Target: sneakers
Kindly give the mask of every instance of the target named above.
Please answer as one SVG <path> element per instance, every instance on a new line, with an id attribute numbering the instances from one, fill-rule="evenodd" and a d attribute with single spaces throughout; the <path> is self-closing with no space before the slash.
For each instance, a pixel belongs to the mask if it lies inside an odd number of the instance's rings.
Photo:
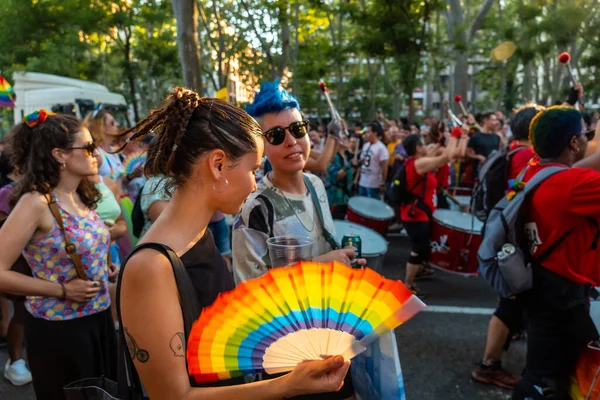
<path id="1" fill-rule="evenodd" d="M 419 298 L 423 298 L 426 297 L 426 294 L 413 285 L 412 287 L 408 287 L 411 293 Z"/>
<path id="2" fill-rule="evenodd" d="M 8 359 L 5 366 L 4 373 L 4 377 L 8 380 L 15 386 L 20 386 L 25 385 L 32 382 L 32 377 L 30 372 L 26 366 L 24 359 L 20 359 L 11 364 L 11 360 Z"/>
<path id="3" fill-rule="evenodd" d="M 435 273 L 434 269 L 427 265 L 423 265 L 422 267 L 417 274 L 415 278 L 415 280 L 419 280 L 426 279 L 434 277 Z"/>
<path id="4" fill-rule="evenodd" d="M 397 222 L 394 222 L 394 223 L 390 225 L 388 229 L 391 231 L 399 231 L 403 229 L 403 225 Z"/>
<path id="5" fill-rule="evenodd" d="M 473 380 L 480 383 L 490 384 L 507 389 L 513 389 L 520 379 L 520 377 L 509 372 L 501 367 L 501 361 L 495 361 L 492 365 L 488 366 L 480 363 L 471 375 Z"/>

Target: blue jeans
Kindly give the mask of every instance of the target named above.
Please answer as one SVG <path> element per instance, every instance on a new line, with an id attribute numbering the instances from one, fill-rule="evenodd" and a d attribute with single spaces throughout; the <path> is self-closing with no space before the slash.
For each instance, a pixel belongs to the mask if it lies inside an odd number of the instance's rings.
<path id="1" fill-rule="evenodd" d="M 219 250 L 222 256 L 231 255 L 230 235 L 229 228 L 225 218 L 222 218 L 220 221 L 209 223 L 208 227 L 211 231 L 214 237 L 215 243 Z"/>
<path id="2" fill-rule="evenodd" d="M 364 196 L 380 200 L 381 199 L 380 195 L 380 191 L 379 188 L 370 188 L 364 187 L 359 185 L 358 192 L 359 196 Z"/>

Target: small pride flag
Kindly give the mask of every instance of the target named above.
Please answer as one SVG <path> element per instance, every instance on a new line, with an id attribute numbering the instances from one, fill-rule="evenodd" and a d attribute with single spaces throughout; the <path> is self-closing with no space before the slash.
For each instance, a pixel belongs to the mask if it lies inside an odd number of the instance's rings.
<path id="1" fill-rule="evenodd" d="M 9 108 L 15 107 L 16 94 L 15 94 L 14 90 L 8 82 L 0 75 L 0 107 L 11 107 Z"/>

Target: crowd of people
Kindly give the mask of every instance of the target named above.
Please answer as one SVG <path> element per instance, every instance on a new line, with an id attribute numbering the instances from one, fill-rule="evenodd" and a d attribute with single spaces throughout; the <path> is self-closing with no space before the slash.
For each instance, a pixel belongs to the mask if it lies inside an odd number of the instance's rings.
<path id="1" fill-rule="evenodd" d="M 182 283 L 174 276 L 174 257 L 183 262 L 190 285 L 185 295 L 193 297 L 199 308 L 212 304 L 218 294 L 232 289 L 241 282 L 264 275 L 271 266 L 267 239 L 285 234 L 312 238 L 312 260 L 323 262 L 339 261 L 349 265 L 356 259 L 355 249 L 336 245 L 334 220 L 345 219 L 350 198 L 359 195 L 390 203 L 397 210 L 389 229 L 405 229 L 411 241 L 404 282 L 415 296 L 425 296 L 414 281 L 434 274 L 428 262 L 433 214 L 437 208 L 449 208 L 448 187 L 476 187 L 481 166 L 498 150 L 510 154 L 505 190 L 514 179 L 524 184 L 546 166 L 563 165 L 565 170 L 543 183 L 530 198 L 524 217 L 532 259 L 549 250 L 549 256 L 535 269 L 533 290 L 511 298 L 502 298 L 490 322 L 484 356 L 471 376 L 477 381 L 515 390 L 513 399 L 569 399 L 569 377 L 584 346 L 599 337 L 589 316 L 591 286 L 600 286 L 597 249 L 600 190 L 600 154 L 587 149 L 598 121 L 598 112 L 588 117 L 570 104 L 546 108 L 528 104 L 506 117 L 502 112 L 457 116 L 461 123 L 428 116 L 421 125 L 387 118 L 380 112 L 371 123 L 334 121 L 326 125 L 305 119 L 297 100 L 275 82 L 266 82 L 245 111 L 223 101 L 204 97 L 183 88 L 173 89 L 162 106 L 130 129 L 121 129 L 111 114 L 99 106 L 84 119 L 39 110 L 18 123 L 0 148 L 0 212 L 5 219 L 0 230 L 0 290 L 2 297 L 2 341 L 8 344 L 10 356 L 3 375 L 16 386 L 32 382 L 38 399 L 64 399 L 63 386 L 80 379 L 103 376 L 117 381 L 118 335 L 126 343 L 138 391 L 154 398 L 275 398 L 354 399 L 355 395 L 348 363 L 339 357 L 299 364 L 289 375 L 263 375 L 223 382 L 215 387 L 200 386 L 188 377 L 184 352 L 172 350 L 185 348 L 188 331 L 187 318 L 198 310 L 182 302 Z M 528 353 L 521 377 L 502 369 L 501 358 L 507 342 L 526 332 Z M 389 190 L 401 170 L 411 201 L 394 204 Z M 145 165 L 128 172 L 125 166 L 128 155 L 146 153 Z M 132 211 L 123 206 L 123 198 L 135 205 Z M 235 216 L 231 230 L 224 215 Z M 8 302 L 13 304 L 13 316 L 9 319 Z M 26 342 L 27 363 L 22 359 Z"/>

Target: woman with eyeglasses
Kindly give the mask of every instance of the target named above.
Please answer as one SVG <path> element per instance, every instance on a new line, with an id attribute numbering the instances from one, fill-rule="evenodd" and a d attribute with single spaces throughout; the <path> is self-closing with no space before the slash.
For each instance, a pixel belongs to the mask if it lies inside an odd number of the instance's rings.
<path id="1" fill-rule="evenodd" d="M 116 279 L 118 270 L 112 270 L 107 264 L 109 237 L 108 229 L 95 210 L 100 193 L 87 178 L 98 173 L 96 147 L 88 130 L 74 116 L 54 115 L 41 110 L 25 117 L 24 121 L 14 128 L 10 136 L 11 158 L 21 178 L 14 189 L 11 201 L 12 211 L 0 231 L 0 292 L 26 296 L 25 335 L 28 359 L 37 399 L 63 399 L 63 386 L 80 379 L 103 376 L 116 379 L 116 336 L 109 309 L 108 281 Z M 21 253 L 31 268 L 33 277 L 9 270 Z M 82 273 L 78 275 L 73 256 L 67 250 L 80 257 Z M 51 203 L 56 206 L 61 221 L 56 220 L 50 208 Z M 72 246 L 67 248 L 65 238 L 60 227 L 61 222 Z"/>
<path id="2" fill-rule="evenodd" d="M 308 122 L 302 119 L 297 100 L 280 87 L 278 82 L 267 82 L 262 85 L 259 93 L 255 96 L 254 103 L 247 108 L 248 113 L 256 119 L 264 133 L 264 143 L 265 153 L 274 169 L 259 182 L 256 192 L 246 201 L 234 223 L 233 240 L 233 270 L 236 283 L 261 276 L 271 268 L 267 243 L 270 237 L 288 235 L 310 237 L 313 241 L 312 252 L 313 260 L 319 262 L 328 262 L 336 260 L 349 266 L 356 255 L 353 248 L 333 250 L 327 234 L 336 235 L 323 181 L 314 175 L 302 173 L 309 158 L 310 142 L 307 133 Z M 348 377 L 343 388 L 338 392 L 309 397 L 313 399 L 340 399 L 353 398 L 354 392 L 351 379 Z"/>

